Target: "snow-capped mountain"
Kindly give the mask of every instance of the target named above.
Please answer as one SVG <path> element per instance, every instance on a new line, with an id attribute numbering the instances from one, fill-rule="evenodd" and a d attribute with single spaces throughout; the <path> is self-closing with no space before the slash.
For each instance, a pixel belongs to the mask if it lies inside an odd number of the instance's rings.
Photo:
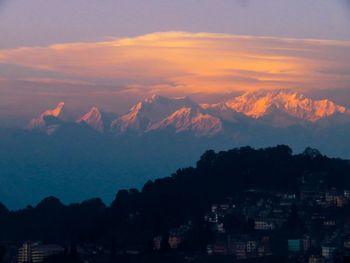
<path id="1" fill-rule="evenodd" d="M 103 133 L 105 128 L 104 125 L 104 123 L 101 111 L 96 107 L 92 107 L 89 112 L 88 112 L 76 121 L 78 122 L 76 123 L 84 123 L 91 127 L 97 131 Z"/>
<path id="2" fill-rule="evenodd" d="M 93 107 L 75 122 L 79 125 L 84 124 L 101 133 L 110 133 L 117 136 L 122 134 L 133 135 L 141 135 L 161 131 L 172 131 L 176 134 L 186 132 L 197 137 L 212 136 L 224 133 L 229 135 L 243 133 L 249 129 L 254 129 L 263 127 L 276 128 L 285 128 L 298 125 L 304 127 L 310 127 L 315 124 L 321 128 L 341 124 L 350 124 L 350 110 L 327 99 L 319 100 L 314 100 L 296 92 L 288 91 L 261 91 L 257 92 L 249 92 L 220 103 L 199 105 L 188 97 L 176 98 L 170 98 L 154 95 L 135 104 L 127 113 L 120 115 L 100 111 L 97 107 Z M 38 117 L 32 120 L 28 126 L 29 129 L 36 129 L 51 134 L 66 123 L 63 101 L 53 109 L 47 110 Z"/>
<path id="3" fill-rule="evenodd" d="M 350 114 L 350 110 L 327 99 L 319 100 L 312 100 L 299 93 L 290 91 L 261 91 L 259 92 L 249 92 L 222 103 L 207 106 L 207 108 L 228 108 L 236 112 L 240 112 L 247 116 L 258 119 L 268 115 L 275 114 L 278 112 L 282 112 L 292 117 L 311 122 L 315 122 L 321 119 L 329 117 L 338 114 Z"/>
<path id="4" fill-rule="evenodd" d="M 197 136 L 212 136 L 217 134 L 222 131 L 222 123 L 220 119 L 209 114 L 203 113 L 197 108 L 184 107 L 179 109 L 163 120 L 153 124 L 147 130 L 148 132 L 156 130 L 160 130 L 168 128 L 174 129 L 176 133 L 183 132 L 193 132 Z"/>
<path id="5" fill-rule="evenodd" d="M 42 188 L 45 182 L 45 189 L 53 190 L 59 179 L 63 194 L 66 190 L 67 181 L 73 178 L 74 186 L 81 186 L 82 182 L 87 182 L 82 189 L 91 196 L 91 185 L 101 184 L 101 192 L 112 192 L 115 184 L 126 185 L 139 185 L 145 181 L 152 180 L 174 171 L 179 167 L 187 167 L 195 162 L 198 156 L 208 149 L 212 149 L 216 151 L 248 145 L 252 147 L 266 147 L 283 144 L 290 145 L 296 153 L 303 151 L 306 147 L 318 148 L 322 153 L 337 157 L 341 156 L 350 159 L 350 118 L 349 109 L 328 100 L 315 100 L 291 91 L 263 91 L 247 93 L 234 98 L 228 98 L 220 103 L 200 105 L 188 98 L 169 98 L 158 96 L 152 96 L 141 101 L 124 114 L 117 116 L 94 107 L 79 115 L 62 103 L 42 113 L 38 118 L 33 119 L 28 127 L 43 134 L 9 129 L 0 129 L 2 161 L 2 171 L 7 171 L 9 186 L 13 185 L 13 178 L 22 177 L 24 170 L 31 180 L 36 179 L 37 186 Z"/>
<path id="6" fill-rule="evenodd" d="M 129 112 L 114 120 L 111 125 L 111 130 L 116 134 L 122 134 L 126 132 L 131 132 L 142 133 L 146 131 L 153 123 L 158 122 L 166 118 L 173 113 L 179 109 L 183 107 L 187 107 L 195 109 L 199 107 L 199 105 L 187 97 L 177 98 L 167 98 L 162 96 L 154 95 L 148 98 L 147 98 L 142 101 L 138 102 L 135 106 L 131 108 Z"/>
<path id="7" fill-rule="evenodd" d="M 65 103 L 63 102 L 59 102 L 57 106 L 55 108 L 47 110 L 41 114 L 37 118 L 33 118 L 30 122 L 27 127 L 30 130 L 38 130 L 47 132 L 48 134 L 52 134 L 58 127 L 62 120 L 66 118 L 64 110 Z"/>
<path id="8" fill-rule="evenodd" d="M 84 124 L 90 127 L 96 131 L 100 133 L 104 133 L 109 132 L 110 126 L 112 121 L 118 117 L 119 115 L 115 113 L 107 112 L 100 110 L 98 107 L 94 106 L 85 114 L 76 121 L 76 123 L 80 124 Z"/>

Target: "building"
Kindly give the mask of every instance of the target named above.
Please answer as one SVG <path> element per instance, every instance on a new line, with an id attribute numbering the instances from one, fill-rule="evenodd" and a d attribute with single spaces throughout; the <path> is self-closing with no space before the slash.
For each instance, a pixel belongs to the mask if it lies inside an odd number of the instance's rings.
<path id="1" fill-rule="evenodd" d="M 345 249 L 350 250 L 350 235 L 346 235 L 344 238 L 343 245 Z"/>
<path id="2" fill-rule="evenodd" d="M 170 248 L 175 249 L 177 249 L 184 240 L 185 238 L 186 233 L 189 231 L 192 223 L 190 222 L 187 223 L 189 224 L 181 225 L 180 227 L 172 229 L 169 232 L 168 245 L 169 243 Z"/>
<path id="3" fill-rule="evenodd" d="M 302 248 L 304 252 L 307 252 L 311 247 L 311 236 L 309 235 L 303 235 L 302 242 Z"/>
<path id="4" fill-rule="evenodd" d="M 293 253 L 299 252 L 301 251 L 302 243 L 300 239 L 289 239 L 288 242 L 288 251 L 291 252 L 295 252 Z"/>
<path id="5" fill-rule="evenodd" d="M 38 243 L 33 243 L 25 242 L 18 250 L 18 263 L 23 263 L 27 262 L 34 263 L 39 263 L 43 262 L 43 260 L 49 256 L 57 254 L 63 253 L 64 249 L 61 247 L 57 245 L 52 244 L 46 245 Z"/>
<path id="6" fill-rule="evenodd" d="M 18 250 L 18 262 L 21 263 L 27 262 L 31 262 L 31 252 L 32 248 L 30 244 L 28 243 L 24 243 Z"/>
<path id="7" fill-rule="evenodd" d="M 348 199 L 344 196 L 337 196 L 335 199 L 336 206 L 341 208 L 342 207 L 346 206 L 348 203 Z"/>
<path id="8" fill-rule="evenodd" d="M 218 241 L 213 244 L 208 246 L 207 248 L 207 252 L 208 254 L 223 255 L 227 255 L 228 253 L 227 242 L 219 241 Z"/>
<path id="9" fill-rule="evenodd" d="M 324 259 L 320 256 L 311 255 L 309 258 L 308 262 L 311 263 L 324 263 Z"/>
<path id="10" fill-rule="evenodd" d="M 336 247 L 336 246 L 328 244 L 322 246 L 322 256 L 327 259 L 332 258 L 337 248 Z"/>
<path id="11" fill-rule="evenodd" d="M 238 236 L 231 238 L 229 238 L 229 254 L 231 254 L 235 255 L 237 259 L 245 259 L 262 257 L 266 255 L 269 255 L 269 240 L 266 236 L 261 239 L 260 237 L 253 237 L 245 235 L 242 236 Z"/>
<path id="12" fill-rule="evenodd" d="M 243 241 L 234 241 L 232 245 L 233 254 L 236 255 L 237 259 L 246 259 L 248 258 L 247 247 L 247 242 Z"/>
<path id="13" fill-rule="evenodd" d="M 333 188 L 327 191 L 325 196 L 326 202 L 329 206 L 333 206 L 342 207 L 346 205 L 347 201 L 343 194 L 344 194 L 343 192 L 336 190 L 338 189 Z"/>
<path id="14" fill-rule="evenodd" d="M 350 190 L 344 190 L 344 193 L 343 194 L 345 198 L 350 199 Z"/>
<path id="15" fill-rule="evenodd" d="M 300 200 L 304 202 L 318 203 L 319 204 L 323 203 L 325 200 L 324 187 L 323 183 L 317 182 L 307 182 L 309 183 L 304 183 L 300 188 Z"/>
<path id="16" fill-rule="evenodd" d="M 162 243 L 163 237 L 159 235 L 159 236 L 154 237 L 153 240 L 153 249 L 155 250 L 159 250 L 161 249 L 161 245 Z"/>
<path id="17" fill-rule="evenodd" d="M 260 219 L 256 219 L 254 223 L 254 229 L 257 230 L 274 230 L 276 227 L 274 223 L 275 222 L 268 221 L 270 220 Z"/>

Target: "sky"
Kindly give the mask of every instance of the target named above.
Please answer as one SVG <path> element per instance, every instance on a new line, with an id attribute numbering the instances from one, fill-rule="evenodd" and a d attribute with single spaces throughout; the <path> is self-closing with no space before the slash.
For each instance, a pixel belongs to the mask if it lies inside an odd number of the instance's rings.
<path id="1" fill-rule="evenodd" d="M 317 97 L 328 96 L 342 104 L 350 103 L 350 1 L 344 0 L 123 0 L 0 0 L 0 118 L 7 118 L 8 123 L 19 116 L 24 120 L 61 100 L 82 110 L 94 105 L 113 111 L 122 112 L 132 105 L 135 101 L 152 93 L 174 96 L 188 95 L 207 100 L 216 96 L 249 90 L 282 88 L 297 89 Z"/>

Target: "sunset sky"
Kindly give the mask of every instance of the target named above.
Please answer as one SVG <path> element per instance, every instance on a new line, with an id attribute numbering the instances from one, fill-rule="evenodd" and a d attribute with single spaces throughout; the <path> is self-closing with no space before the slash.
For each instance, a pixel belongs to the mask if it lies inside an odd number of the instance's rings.
<path id="1" fill-rule="evenodd" d="M 344 0 L 199 0 L 145 0 L 139 1 L 116 0 L 0 0 L 0 117 L 11 123 L 14 116 L 25 119 L 62 100 L 80 110 L 95 104 L 107 110 L 123 112 L 137 100 L 153 93 L 174 96 L 190 95 L 200 100 L 212 100 L 223 95 L 257 89 L 296 89 L 317 97 L 327 96 L 343 104 L 350 104 L 350 1 Z"/>

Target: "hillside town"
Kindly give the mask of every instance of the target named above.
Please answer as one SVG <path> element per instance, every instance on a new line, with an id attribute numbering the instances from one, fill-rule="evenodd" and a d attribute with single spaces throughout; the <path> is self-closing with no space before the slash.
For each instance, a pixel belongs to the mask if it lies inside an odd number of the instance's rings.
<path id="1" fill-rule="evenodd" d="M 4 262 L 32 263 L 51 262 L 49 258 L 64 254 L 74 254 L 80 261 L 75 262 L 125 262 L 112 260 L 121 256 L 128 258 L 137 257 L 144 254 L 163 254 L 176 255 L 182 258 L 183 262 L 195 262 L 200 259 L 216 258 L 218 263 L 229 258 L 230 262 L 252 262 L 249 260 L 260 260 L 268 262 L 283 258 L 289 262 L 328 263 L 339 262 L 348 262 L 350 254 L 350 191 L 346 189 L 326 188 L 323 182 L 308 181 L 303 179 L 300 183 L 299 191 L 293 193 L 266 191 L 251 189 L 211 205 L 210 209 L 203 216 L 203 220 L 208 230 L 205 251 L 191 251 L 191 234 L 196 227 L 193 221 L 170 229 L 165 233 L 154 236 L 150 243 L 124 248 L 108 248 L 102 244 L 94 243 L 64 244 L 45 244 L 37 240 L 14 244 L 3 242 L 1 246 L 5 248 Z"/>

